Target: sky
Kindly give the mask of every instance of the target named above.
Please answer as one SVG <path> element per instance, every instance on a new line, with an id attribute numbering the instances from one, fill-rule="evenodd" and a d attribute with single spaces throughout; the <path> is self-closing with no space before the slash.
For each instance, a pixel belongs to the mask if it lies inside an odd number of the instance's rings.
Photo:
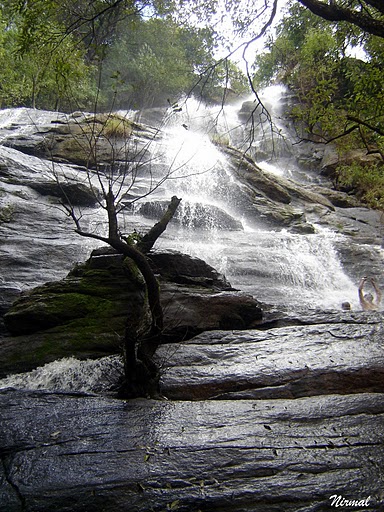
<path id="1" fill-rule="evenodd" d="M 216 26 L 217 30 L 231 41 L 231 51 L 238 47 L 239 49 L 234 54 L 231 59 L 244 71 L 245 71 L 247 64 L 251 66 L 253 64 L 256 55 L 264 50 L 264 46 L 268 36 L 273 32 L 274 28 L 281 20 L 283 16 L 289 0 L 278 0 L 278 5 L 276 14 L 272 25 L 263 37 L 257 39 L 246 47 L 243 45 L 251 39 L 251 35 L 239 37 L 234 32 L 230 17 L 222 16 L 220 22 Z M 228 54 L 228 48 L 223 48 L 215 56 L 218 58 L 225 58 Z M 269 8 L 263 21 L 268 19 L 272 10 Z M 263 3 L 263 0 L 253 0 L 253 4 Z M 260 29 L 260 25 L 255 26 L 255 28 Z"/>

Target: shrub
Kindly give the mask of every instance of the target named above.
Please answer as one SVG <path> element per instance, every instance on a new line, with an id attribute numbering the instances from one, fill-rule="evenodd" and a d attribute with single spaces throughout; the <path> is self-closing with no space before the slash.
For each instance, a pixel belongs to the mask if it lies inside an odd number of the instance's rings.
<path id="1" fill-rule="evenodd" d="M 382 165 L 363 166 L 357 163 L 350 165 L 339 166 L 337 169 L 337 185 L 340 187 L 345 187 L 354 193 L 362 201 L 366 203 L 368 207 L 384 210 L 384 166 Z"/>

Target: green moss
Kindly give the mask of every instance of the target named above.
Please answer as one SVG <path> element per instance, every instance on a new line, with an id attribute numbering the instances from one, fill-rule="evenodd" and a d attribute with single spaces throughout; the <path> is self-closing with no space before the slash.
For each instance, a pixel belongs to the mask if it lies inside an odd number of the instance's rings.
<path id="1" fill-rule="evenodd" d="M 84 351 L 107 353 L 115 353 L 119 351 L 121 342 L 121 338 L 124 334 L 126 317 L 116 317 L 106 322 L 105 318 L 86 318 L 73 321 L 50 330 L 51 334 L 50 342 L 45 344 L 44 350 L 50 351 L 56 344 L 56 339 L 60 340 L 59 349 L 62 353 L 63 349 L 71 355 Z"/>
<path id="2" fill-rule="evenodd" d="M 83 317 L 89 314 L 98 315 L 105 317 L 110 315 L 113 311 L 113 303 L 109 300 L 80 293 L 66 293 L 61 295 L 59 294 L 52 297 L 52 299 L 44 303 L 44 308 L 47 315 L 57 316 L 61 319 L 68 318 L 74 318 Z"/>
<path id="3" fill-rule="evenodd" d="M 215 133 L 210 136 L 210 139 L 213 144 L 219 146 L 223 146 L 228 147 L 230 144 L 230 139 L 228 135 L 227 134 L 223 134 Z"/>
<path id="4" fill-rule="evenodd" d="M 15 210 L 13 205 L 7 205 L 7 206 L 0 208 L 0 224 L 3 223 L 10 223 L 13 219 Z"/>
<path id="5" fill-rule="evenodd" d="M 132 259 L 128 257 L 124 259 L 123 266 L 124 270 L 127 275 L 132 280 L 136 283 L 142 286 L 145 286 L 145 281 L 139 269 L 136 264 Z"/>
<path id="6" fill-rule="evenodd" d="M 104 124 L 104 129 L 103 127 L 102 134 L 107 138 L 112 138 L 110 137 L 126 139 L 130 137 L 133 131 L 131 122 L 125 118 L 121 116 L 114 114 L 110 114 L 107 118 Z"/>
<path id="7" fill-rule="evenodd" d="M 4 317 L 10 332 L 17 336 L 24 336 L 34 354 L 30 361 L 37 361 L 41 364 L 55 358 L 81 354 L 81 357 L 95 357 L 110 353 L 117 353 L 121 349 L 120 344 L 128 318 L 134 319 L 138 329 L 146 328 L 149 322 L 147 317 L 146 290 L 141 273 L 130 259 L 123 263 L 122 259 L 111 257 L 80 265 L 63 281 L 46 284 L 21 297 Z M 21 355 L 21 360 L 26 361 L 30 356 Z M 105 268 L 92 268 L 92 265 L 103 265 Z"/>
<path id="8" fill-rule="evenodd" d="M 70 158 L 71 162 L 78 162 L 85 165 L 91 164 L 95 164 L 95 141 L 89 140 L 89 136 L 85 135 L 80 135 L 76 137 L 69 137 L 62 141 L 57 144 L 54 151 L 62 155 L 68 155 L 68 158 Z"/>

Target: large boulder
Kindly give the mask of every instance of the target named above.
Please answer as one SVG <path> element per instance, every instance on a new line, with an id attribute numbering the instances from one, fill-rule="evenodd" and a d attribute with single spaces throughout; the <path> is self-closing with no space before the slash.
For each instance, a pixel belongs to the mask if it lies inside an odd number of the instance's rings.
<path id="1" fill-rule="evenodd" d="M 59 358 L 75 355 L 81 358 L 94 358 L 120 351 L 126 322 L 128 316 L 137 319 L 137 324 L 143 328 L 149 324 L 145 286 L 142 277 L 130 260 L 123 260 L 120 256 L 106 255 L 101 258 L 91 258 L 86 264 L 78 266 L 63 280 L 46 284 L 24 293 L 20 297 L 3 317 L 10 334 L 1 340 L 0 360 L 2 375 L 17 371 L 26 371 Z"/>
<path id="2" fill-rule="evenodd" d="M 216 271 L 212 266 L 207 264 L 204 260 L 197 258 L 175 251 L 168 251 L 166 252 L 158 251 L 149 254 L 151 265 L 155 273 L 159 274 L 164 281 L 187 285 L 191 285 L 199 287 L 210 288 L 214 290 L 232 290 L 231 285 L 223 275 Z"/>
<path id="3" fill-rule="evenodd" d="M 154 252 L 150 257 L 153 268 L 160 276 L 161 290 L 161 298 L 164 314 L 164 321 L 165 325 L 164 334 L 165 340 L 176 341 L 188 339 L 199 333 L 219 329 L 241 329 L 253 326 L 259 323 L 263 316 L 261 304 L 253 297 L 233 289 L 228 281 L 212 267 L 200 259 L 173 251 L 171 252 Z"/>
<path id="4" fill-rule="evenodd" d="M 173 284 L 167 284 L 162 287 L 162 302 L 165 315 L 165 339 L 176 341 L 188 339 L 201 332 L 219 329 L 244 329 L 259 325 L 263 315 L 260 303 L 254 298 L 241 292 L 227 291 L 216 293 L 202 289 L 193 289 Z"/>
<path id="5" fill-rule="evenodd" d="M 108 250 L 94 251 L 92 257 L 84 264 L 78 266 L 63 280 L 46 284 L 22 295 L 3 317 L 10 334 L 1 341 L 0 360 L 0 375 L 28 370 L 62 357 L 96 358 L 106 355 L 120 353 L 122 338 L 125 331 L 127 318 L 133 318 L 141 332 L 149 326 L 150 320 L 143 277 L 131 260 Z M 159 277 L 162 291 L 161 297 L 165 320 L 164 334 L 167 340 L 177 340 L 186 339 L 205 330 L 249 328 L 262 319 L 262 311 L 259 303 L 251 297 L 232 290 L 229 283 L 210 266 L 201 260 L 177 253 L 159 253 L 153 255 L 152 266 Z"/>
<path id="6" fill-rule="evenodd" d="M 108 329 L 120 333 L 125 324 L 125 320 L 128 314 L 137 315 L 141 313 L 145 303 L 145 287 L 142 277 L 129 259 L 124 259 L 119 255 L 105 255 L 101 257 L 92 257 L 86 264 L 77 266 L 64 280 L 46 284 L 22 295 L 5 315 L 4 319 L 7 327 L 13 335 L 29 334 L 59 326 L 69 326 L 74 332 L 79 325 L 78 320 L 84 319 L 95 336 L 103 324 L 108 323 Z"/>

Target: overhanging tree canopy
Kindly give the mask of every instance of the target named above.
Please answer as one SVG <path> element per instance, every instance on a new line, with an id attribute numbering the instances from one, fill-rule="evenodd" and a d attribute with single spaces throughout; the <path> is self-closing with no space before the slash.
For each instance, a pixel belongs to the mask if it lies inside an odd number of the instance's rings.
<path id="1" fill-rule="evenodd" d="M 384 2 L 381 0 L 357 0 L 353 1 L 337 0 L 298 0 L 302 5 L 306 7 L 314 14 L 326 20 L 333 22 L 346 22 L 351 24 L 372 35 L 384 37 Z"/>

